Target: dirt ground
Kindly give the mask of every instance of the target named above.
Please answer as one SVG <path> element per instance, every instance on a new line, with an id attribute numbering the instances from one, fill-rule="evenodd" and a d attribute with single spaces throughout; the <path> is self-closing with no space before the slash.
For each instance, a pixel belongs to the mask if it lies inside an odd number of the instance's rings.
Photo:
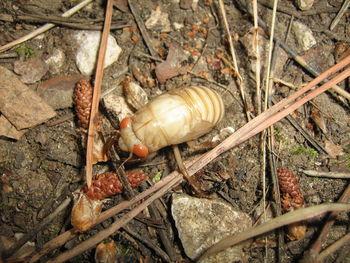
<path id="1" fill-rule="evenodd" d="M 113 15 L 114 23 L 125 26 L 111 31 L 122 51 L 117 62 L 105 69 L 101 93 L 119 84 L 127 75 L 136 77 L 131 65 L 136 65 L 144 76 L 155 81 L 155 86 L 140 83 L 150 99 L 163 92 L 178 86 L 198 84 L 210 87 L 224 95 L 225 117 L 213 131 L 197 140 L 203 148 L 199 150 L 192 144 L 184 144 L 180 147 L 184 159 L 191 159 L 211 148 L 211 139 L 224 128 L 231 127 L 236 130 L 248 122 L 233 71 L 222 57 L 231 60 L 228 44 L 217 1 L 199 1 L 194 9 L 191 5 L 192 1 L 133 1 L 141 20 L 144 24 L 156 8 L 167 14 L 171 26 L 167 32 L 161 32 L 164 27 L 146 30 L 160 59 L 166 59 L 170 44 L 175 43 L 188 54 L 181 66 L 191 66 L 192 72 L 170 78 L 163 84 L 158 83 L 154 68 L 158 62 L 148 56 L 149 52 L 130 10 L 123 11 L 114 7 Z M 8 241 L 20 233 L 29 233 L 65 199 L 84 184 L 83 173 L 85 158 L 81 135 L 73 106 L 56 110 L 57 116 L 47 122 L 30 129 L 18 140 L 0 138 L 0 165 L 2 186 L 0 212 L 0 236 Z M 333 179 L 307 176 L 302 170 L 350 173 L 350 133 L 349 102 L 333 93 L 324 93 L 292 114 L 290 118 L 298 127 L 286 118 L 274 125 L 273 147 L 266 155 L 266 169 L 267 203 L 274 207 L 273 184 L 270 157 L 275 165 L 286 167 L 297 175 L 301 192 L 304 196 L 306 205 L 310 206 L 338 200 L 348 184 L 346 179 Z M 335 64 L 349 47 L 350 32 L 349 11 L 344 15 L 332 32 L 329 26 L 343 2 L 339 0 L 316 0 L 311 14 L 307 15 L 297 9 L 293 1 L 281 0 L 278 5 L 288 10 L 277 12 L 276 35 L 320 72 Z M 202 188 L 212 197 L 223 199 L 235 208 L 247 213 L 256 221 L 261 212 L 263 193 L 262 169 L 263 157 L 260 146 L 260 137 L 256 136 L 227 152 L 205 167 L 196 177 Z M 49 70 L 40 80 L 27 86 L 36 91 L 40 84 L 55 77 L 80 74 L 75 61 L 76 43 L 71 36 L 80 29 L 59 25 L 44 34 L 20 45 L 31 54 L 22 56 L 17 48 L 0 53 L 0 66 L 13 71 L 15 61 L 36 57 L 46 59 L 52 55 L 55 49 L 61 49 L 65 56 L 64 67 Z M 58 15 L 75 5 L 80 1 L 4 0 L 0 2 L 0 46 L 31 32 L 44 22 L 31 22 L 18 19 L 12 22 L 4 20 L 1 15 Z M 257 116 L 252 48 L 245 40 L 253 28 L 252 19 L 236 1 L 224 1 L 227 18 L 232 34 L 240 72 L 244 81 L 250 116 Z M 258 237 L 245 250 L 246 262 L 286 262 L 297 262 L 315 239 L 325 218 L 318 217 L 307 223 L 308 229 L 305 237 L 294 242 L 285 238 L 283 259 L 278 259 L 277 232 L 269 234 L 266 239 Z M 280 48 L 277 52 L 276 78 L 292 84 L 288 86 L 276 82 L 273 87 L 272 101 L 278 101 L 286 97 L 314 78 L 304 70 Z M 161 258 L 136 238 L 131 237 L 124 229 L 111 236 L 122 250 L 120 262 L 162 262 Z M 160 150 L 155 158 L 146 161 L 126 164 L 126 169 L 141 169 L 151 177 L 161 171 L 164 176 L 177 168 L 170 147 Z M 56 236 L 70 228 L 70 205 L 31 239 L 37 249 Z M 192 262 L 183 251 L 170 211 L 170 192 L 162 198 L 169 216 L 165 219 L 171 241 L 177 252 L 177 262 Z M 304 51 L 293 30 L 287 34 L 292 16 L 287 11 L 294 11 L 294 22 L 301 22 L 311 29 L 317 44 Z M 109 226 L 114 221 L 110 219 L 82 234 L 43 257 L 43 262 L 73 247 L 90 236 Z M 93 19 L 104 18 L 105 2 L 98 0 L 72 16 L 88 22 Z M 332 228 L 325 245 L 331 244 L 347 233 L 350 219 L 348 214 L 342 213 Z M 132 220 L 128 225 L 142 237 L 147 237 L 162 247 L 159 239 L 147 230 L 147 225 L 138 220 Z M 350 262 L 349 245 L 345 245 L 341 249 L 327 257 L 325 262 Z M 119 125 L 102 109 L 105 119 L 104 136 L 108 139 Z M 272 10 L 264 0 L 258 5 L 259 17 L 270 25 Z M 93 262 L 94 250 L 88 250 L 69 262 Z M 122 194 L 108 198 L 104 205 L 105 210 L 126 198 Z M 321 150 L 314 147 L 300 131 L 300 127 L 320 146 Z M 111 169 L 111 165 L 102 163 L 94 167 L 95 172 Z M 350 93 L 349 79 L 339 85 Z M 185 192 L 195 195 L 184 183 L 181 188 Z M 268 41 L 267 33 L 262 33 L 263 43 Z M 13 57 L 5 57 L 1 55 L 16 52 Z M 118 88 L 114 91 L 122 96 L 122 89 Z M 266 65 L 261 72 L 264 77 Z M 225 174 L 224 180 L 220 175 Z"/>

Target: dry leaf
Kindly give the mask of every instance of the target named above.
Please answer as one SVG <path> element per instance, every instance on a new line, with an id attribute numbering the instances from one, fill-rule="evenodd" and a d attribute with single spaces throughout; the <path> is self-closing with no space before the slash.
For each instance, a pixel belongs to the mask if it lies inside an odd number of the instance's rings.
<path id="1" fill-rule="evenodd" d="M 323 117 L 323 116 L 320 111 L 316 107 L 312 106 L 311 110 L 311 114 L 310 116 L 311 118 L 315 123 L 322 131 L 325 135 L 327 132 L 327 128 L 326 123 Z"/>
<path id="2" fill-rule="evenodd" d="M 181 74 L 185 74 L 187 71 L 187 69 L 181 65 L 181 62 L 185 60 L 186 56 L 183 50 L 178 44 L 174 43 L 172 43 L 169 47 L 169 52 L 166 61 L 163 62 L 157 65 L 155 71 L 157 77 L 160 84 L 165 84 L 166 80 L 179 75 Z"/>
<path id="3" fill-rule="evenodd" d="M 342 155 L 344 153 L 342 147 L 335 145 L 332 141 L 326 140 L 325 141 L 325 147 L 324 147 L 330 158 L 337 158 L 337 156 Z"/>

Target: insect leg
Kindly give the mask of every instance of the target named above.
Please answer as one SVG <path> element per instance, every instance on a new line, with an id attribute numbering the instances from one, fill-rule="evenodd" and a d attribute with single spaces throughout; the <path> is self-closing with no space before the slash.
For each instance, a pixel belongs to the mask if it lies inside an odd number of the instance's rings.
<path id="1" fill-rule="evenodd" d="M 178 147 L 178 145 L 174 145 L 172 146 L 175 158 L 180 171 L 184 176 L 186 180 L 192 187 L 196 193 L 197 195 L 198 193 L 199 197 L 204 197 L 206 196 L 204 192 L 203 192 L 198 184 L 198 182 L 193 179 L 194 178 L 190 176 L 186 168 L 183 163 L 180 151 Z"/>

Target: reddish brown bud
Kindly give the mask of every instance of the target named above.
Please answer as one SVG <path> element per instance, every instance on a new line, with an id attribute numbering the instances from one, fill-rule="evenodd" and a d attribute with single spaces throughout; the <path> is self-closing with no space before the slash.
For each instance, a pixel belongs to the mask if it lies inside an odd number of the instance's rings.
<path id="1" fill-rule="evenodd" d="M 299 189 L 298 185 L 298 181 L 295 175 L 290 171 L 286 168 L 282 167 L 277 167 L 277 173 L 281 194 L 281 204 L 283 212 L 287 212 L 295 210 L 305 206 L 304 198 Z M 292 224 L 288 226 L 288 231 L 287 235 L 290 240 L 294 240 L 299 239 L 304 237 L 306 230 L 306 225 L 302 222 L 297 222 L 299 223 Z"/>
<path id="2" fill-rule="evenodd" d="M 76 84 L 73 96 L 73 100 L 75 105 L 76 112 L 79 120 L 80 126 L 85 129 L 87 129 L 89 125 L 89 123 L 91 108 L 93 93 L 93 89 L 89 81 L 85 80 L 81 80 L 76 83 Z"/>
<path id="3" fill-rule="evenodd" d="M 290 171 L 286 168 L 282 167 L 278 167 L 277 169 L 277 173 L 279 181 L 279 185 L 280 187 L 281 193 L 287 193 L 291 195 L 292 197 L 296 197 L 300 195 L 301 195 L 298 185 L 298 181 L 295 175 Z"/>
<path id="4" fill-rule="evenodd" d="M 93 178 L 91 186 L 89 189 L 86 185 L 83 190 L 90 199 L 95 200 L 100 200 L 112 195 L 118 194 L 123 191 L 123 186 L 118 177 L 116 173 L 112 172 L 107 172 L 99 175 L 94 179 Z M 143 181 L 149 177 L 147 175 L 137 170 L 133 170 L 131 171 L 127 171 L 125 172 L 132 187 L 136 187 Z"/>

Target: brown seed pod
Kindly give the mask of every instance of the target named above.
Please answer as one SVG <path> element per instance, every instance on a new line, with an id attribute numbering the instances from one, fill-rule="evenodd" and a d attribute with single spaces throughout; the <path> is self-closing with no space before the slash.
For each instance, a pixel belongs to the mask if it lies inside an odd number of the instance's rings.
<path id="1" fill-rule="evenodd" d="M 112 172 L 106 172 L 99 175 L 94 179 L 93 178 L 91 186 L 89 189 L 86 185 L 83 189 L 84 193 L 92 200 L 100 200 L 112 195 L 122 193 L 123 189 L 123 186 L 118 177 L 116 173 Z M 127 171 L 125 172 L 132 187 L 136 187 L 143 181 L 149 177 L 147 175 L 137 170 Z"/>
<path id="2" fill-rule="evenodd" d="M 93 89 L 89 81 L 83 79 L 77 82 L 74 90 L 73 99 L 75 106 L 76 111 L 79 121 L 80 126 L 85 129 L 87 129 L 89 125 L 89 123 L 91 108 L 93 93 Z"/>
<path id="3" fill-rule="evenodd" d="M 77 232 L 82 232 L 87 230 L 91 228 L 98 218 L 101 212 L 102 208 L 102 201 L 98 200 L 91 200 L 88 196 L 83 193 L 79 193 L 79 195 L 73 207 L 71 215 L 71 223 L 75 230 L 79 231 Z"/>
<path id="4" fill-rule="evenodd" d="M 278 167 L 277 170 L 277 175 L 279 180 L 279 184 L 282 196 L 282 197 L 285 196 L 285 201 L 295 202 L 290 206 L 294 207 L 293 211 L 294 210 L 304 206 L 304 199 L 299 189 L 298 182 L 298 181 L 295 175 L 290 171 L 286 168 L 282 167 Z M 286 207 L 285 206 L 284 211 L 291 211 L 290 207 Z"/>
<path id="5" fill-rule="evenodd" d="M 117 247 L 114 241 L 112 240 L 111 242 L 107 243 L 101 243 L 96 247 L 95 256 L 95 262 L 98 263 L 116 263 L 117 261 Z"/>
<path id="6" fill-rule="evenodd" d="M 277 167 L 277 175 L 279 180 L 279 184 L 281 193 L 281 204 L 283 212 L 288 212 L 296 210 L 305 206 L 304 198 L 302 194 L 299 189 L 297 177 L 291 171 L 286 168 L 282 167 Z M 304 237 L 307 228 L 304 222 L 299 222 L 294 224 L 289 225 L 287 231 L 287 235 L 290 240 L 296 240 Z"/>

